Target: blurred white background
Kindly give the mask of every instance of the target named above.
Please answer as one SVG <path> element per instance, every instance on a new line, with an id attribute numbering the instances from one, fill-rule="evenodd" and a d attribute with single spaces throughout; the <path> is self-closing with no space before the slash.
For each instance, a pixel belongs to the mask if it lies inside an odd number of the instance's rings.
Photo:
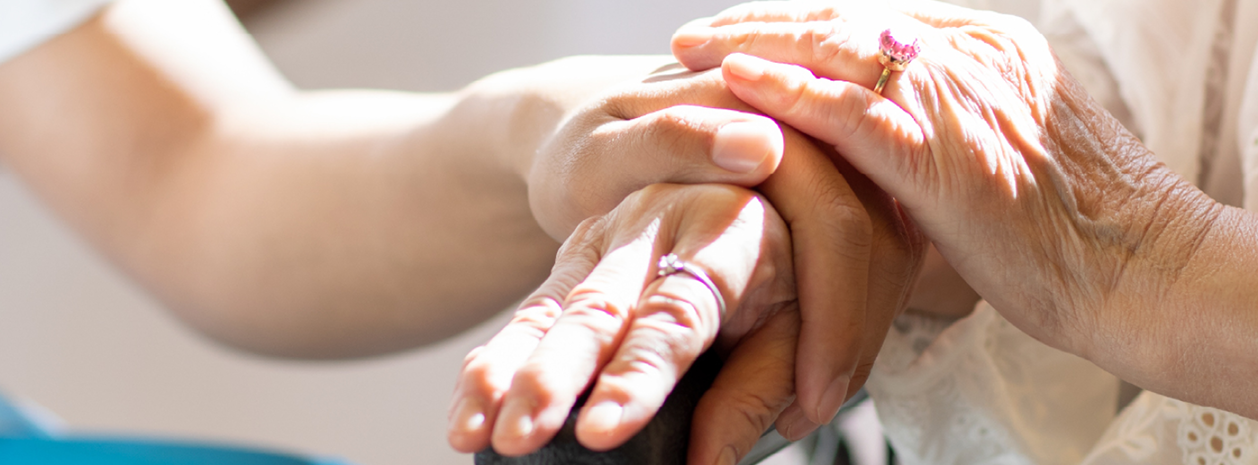
<path id="1" fill-rule="evenodd" d="M 361 465 L 471 463 L 470 457 L 453 452 L 445 443 L 444 421 L 454 375 L 464 354 L 505 322 L 500 318 L 442 344 L 378 360 L 340 363 L 307 363 L 260 359 L 218 347 L 183 328 L 140 289 L 101 260 L 34 199 L 10 173 L 0 168 L 0 391 L 42 404 L 65 419 L 76 430 L 122 432 L 229 441 L 347 458 Z M 489 72 L 575 54 L 664 54 L 672 30 L 690 19 L 715 13 L 735 2 L 728 0 L 480 0 L 458 1 L 406 0 L 299 0 L 260 10 L 246 22 L 260 44 L 287 76 L 303 88 L 360 87 L 428 91 L 453 90 Z"/>

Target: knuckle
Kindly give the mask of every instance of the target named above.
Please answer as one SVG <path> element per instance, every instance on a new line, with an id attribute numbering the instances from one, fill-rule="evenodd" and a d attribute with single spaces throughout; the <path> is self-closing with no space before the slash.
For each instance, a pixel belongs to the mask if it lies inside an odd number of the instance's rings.
<path id="1" fill-rule="evenodd" d="M 708 341 L 700 332 L 691 327 L 683 326 L 653 318 L 639 319 L 639 325 L 635 330 L 636 336 L 629 348 L 628 353 L 635 355 L 642 355 L 644 359 L 676 363 L 697 357 Z"/>
<path id="2" fill-rule="evenodd" d="M 563 385 L 547 381 L 549 373 L 546 368 L 535 363 L 529 363 L 522 367 L 512 378 L 510 384 L 510 389 L 514 395 L 520 395 L 528 397 L 538 405 L 550 405 L 560 393 L 557 387 Z"/>
<path id="3" fill-rule="evenodd" d="M 667 324 L 686 329 L 696 328 L 705 323 L 705 319 L 697 305 L 689 299 L 673 295 L 667 295 L 656 293 L 646 297 L 641 305 L 640 312 L 645 315 L 649 315 L 649 319 L 660 324 Z M 712 292 L 704 286 L 706 292 Z"/>
<path id="4" fill-rule="evenodd" d="M 598 232 L 605 228 L 606 216 L 604 215 L 590 217 L 580 222 L 570 237 L 580 238 L 596 236 Z M 569 244 L 573 241 L 567 241 L 560 249 L 559 257 L 562 257 L 564 252 L 570 249 Z"/>
<path id="5" fill-rule="evenodd" d="M 835 126 L 843 138 L 848 139 L 860 137 L 867 137 L 872 134 L 879 134 L 885 131 L 882 121 L 876 117 L 870 117 L 875 110 L 871 110 L 871 94 L 862 91 L 854 87 L 849 87 L 834 97 L 838 104 L 834 109 Z M 894 138 L 891 140 L 898 140 L 901 138 Z"/>
<path id="6" fill-rule="evenodd" d="M 611 95 L 606 96 L 597 101 L 594 108 L 601 108 L 602 112 L 611 117 L 618 120 L 629 120 L 639 115 L 639 109 L 643 102 L 642 96 L 622 88 L 621 91 L 616 92 Z"/>
<path id="7" fill-rule="evenodd" d="M 564 270 L 572 269 L 572 265 L 592 265 L 598 261 L 599 252 L 595 245 L 602 237 L 608 228 L 608 215 L 589 216 L 581 221 L 556 252 L 555 264 L 551 272 L 560 272 Z"/>
<path id="8" fill-rule="evenodd" d="M 524 331 L 530 336 L 541 338 L 549 328 L 553 326 L 563 312 L 561 304 L 553 298 L 546 296 L 529 299 L 531 301 L 526 301 L 523 307 L 516 312 L 508 325 L 518 331 Z"/>
<path id="9" fill-rule="evenodd" d="M 868 245 L 872 239 L 873 225 L 869 214 L 859 202 L 843 193 L 827 192 L 821 197 L 829 200 L 821 203 L 820 207 L 825 210 L 824 218 L 834 230 L 840 231 L 842 236 L 849 236 L 854 240 L 858 240 Z M 840 189 L 837 187 L 829 187 L 828 189 Z"/>
<path id="10" fill-rule="evenodd" d="M 644 341 L 635 341 L 634 343 L 623 348 L 622 356 L 624 363 L 618 371 L 619 377 L 624 378 L 631 374 L 638 376 L 631 376 L 636 379 L 643 377 L 661 379 L 677 379 L 678 372 L 675 362 L 677 353 L 668 345 L 660 343 L 644 343 Z"/>
<path id="11" fill-rule="evenodd" d="M 501 376 L 495 376 L 495 364 L 483 357 L 473 357 L 470 353 L 462 367 L 457 382 L 457 389 L 464 392 L 500 392 L 509 386 Z"/>
<path id="12" fill-rule="evenodd" d="M 817 63 L 842 63 L 848 61 L 850 53 L 846 47 L 847 40 L 841 31 L 829 22 L 814 23 L 805 31 L 800 39 L 801 43 L 806 44 L 810 47 L 808 57 L 812 59 Z"/>
<path id="13" fill-rule="evenodd" d="M 652 146 L 668 147 L 672 150 L 667 151 L 668 159 L 672 159 L 671 155 L 678 153 L 690 153 L 698 140 L 696 136 L 705 133 L 703 126 L 695 117 L 693 107 L 671 107 L 657 112 L 646 127 L 644 133 L 644 140 L 649 142 Z M 652 152 L 657 154 L 666 152 L 661 150 Z"/>
<path id="14" fill-rule="evenodd" d="M 461 367 L 461 371 L 467 371 L 471 365 L 486 349 L 486 345 L 481 345 L 472 349 L 464 358 Z"/>
<path id="15" fill-rule="evenodd" d="M 585 319 L 587 324 L 597 325 L 601 323 L 612 324 L 620 324 L 628 319 L 630 309 L 625 305 L 618 303 L 610 296 L 600 290 L 579 286 L 572 291 L 564 302 L 565 314 L 576 318 Z"/>
<path id="16" fill-rule="evenodd" d="M 765 431 L 772 423 L 775 412 L 779 411 L 784 407 L 783 402 L 775 397 L 754 392 L 744 391 L 733 392 L 726 390 L 718 394 L 721 401 L 711 407 L 727 412 L 724 416 L 730 416 L 729 412 L 735 414 L 726 421 L 740 423 L 756 431 Z"/>

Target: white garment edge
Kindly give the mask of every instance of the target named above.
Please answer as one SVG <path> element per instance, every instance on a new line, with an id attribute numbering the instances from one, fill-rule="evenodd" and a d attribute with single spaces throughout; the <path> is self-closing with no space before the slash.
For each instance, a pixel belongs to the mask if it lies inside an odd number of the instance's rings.
<path id="1" fill-rule="evenodd" d="M 5 62 L 57 36 L 74 28 L 88 19 L 112 0 L 0 0 L 0 64 Z"/>
<path id="2" fill-rule="evenodd" d="M 1123 97 L 1143 131 L 1143 141 L 1167 166 L 1186 179 L 1196 181 L 1200 170 L 1199 151 L 1201 144 L 1206 74 L 1210 57 L 1209 50 L 1222 6 L 1222 0 L 1055 0 L 1070 9 L 1083 27 L 1098 44 L 1105 44 L 1098 50 L 1109 65 Z M 1174 66 L 1163 66 L 1169 60 Z"/>
<path id="3" fill-rule="evenodd" d="M 1245 209 L 1258 212 L 1258 59 L 1254 59 L 1250 65 L 1238 117 L 1237 143 L 1241 157 L 1245 192 L 1243 205 Z M 1238 6 L 1238 18 L 1258 18 L 1258 2 L 1241 0 Z M 1258 42 L 1253 36 L 1258 35 L 1258 26 L 1249 23 L 1248 27 L 1238 25 L 1238 33 L 1247 33 L 1246 40 Z M 1257 50 L 1254 56 L 1258 56 Z"/>

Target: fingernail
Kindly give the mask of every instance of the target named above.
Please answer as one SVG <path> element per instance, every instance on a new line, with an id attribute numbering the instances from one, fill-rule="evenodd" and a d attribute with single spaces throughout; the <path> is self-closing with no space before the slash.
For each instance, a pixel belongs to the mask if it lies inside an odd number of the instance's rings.
<path id="1" fill-rule="evenodd" d="M 600 434 L 609 432 L 616 428 L 621 422 L 624 410 L 623 406 L 613 401 L 603 401 L 589 408 L 586 414 L 583 427 Z"/>
<path id="2" fill-rule="evenodd" d="M 711 40 L 715 34 L 715 29 L 710 27 L 688 27 L 680 30 L 673 36 L 672 40 L 673 44 L 682 47 L 693 47 L 705 44 Z"/>
<path id="3" fill-rule="evenodd" d="M 782 414 L 782 418 L 784 426 L 779 429 L 779 433 L 785 438 L 790 441 L 797 441 L 804 438 L 819 426 L 807 418 L 802 409 L 789 409 Z"/>
<path id="4" fill-rule="evenodd" d="M 782 150 L 782 140 L 778 128 L 770 122 L 732 122 L 721 127 L 715 134 L 712 151 L 713 162 L 721 168 L 738 173 L 749 173 L 754 171 L 769 158 Z"/>
<path id="5" fill-rule="evenodd" d="M 726 446 L 721 452 L 716 462 L 719 465 L 735 465 L 737 458 L 737 454 L 732 446 Z"/>
<path id="6" fill-rule="evenodd" d="M 728 67 L 730 72 L 735 76 L 746 81 L 757 81 L 764 75 L 767 69 L 764 60 L 747 55 L 741 54 L 731 54 L 725 58 L 725 63 Z"/>
<path id="7" fill-rule="evenodd" d="M 503 432 L 509 436 L 518 437 L 526 437 L 532 433 L 534 426 L 532 407 L 526 399 L 516 398 L 508 400 L 504 407 L 500 424 L 504 425 L 505 429 Z"/>
<path id="8" fill-rule="evenodd" d="M 484 426 L 486 417 L 480 402 L 472 398 L 465 398 L 460 400 L 452 418 L 452 425 L 455 430 L 461 432 L 468 433 L 477 431 Z"/>
<path id="9" fill-rule="evenodd" d="M 822 423 L 829 423 L 838 412 L 845 400 L 848 386 L 850 382 L 850 378 L 845 375 L 841 375 L 833 380 L 827 388 L 818 406 L 815 419 Z"/>

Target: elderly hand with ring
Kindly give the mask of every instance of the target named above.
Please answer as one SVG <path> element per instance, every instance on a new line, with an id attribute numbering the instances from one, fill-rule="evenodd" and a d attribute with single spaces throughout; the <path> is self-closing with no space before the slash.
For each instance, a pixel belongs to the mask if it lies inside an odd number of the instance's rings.
<path id="1" fill-rule="evenodd" d="M 1080 356 L 1134 384 L 1179 399 L 1258 417 L 1258 398 L 1251 393 L 1258 366 L 1258 230 L 1258 215 L 1216 202 L 1167 167 L 1084 92 L 1079 83 L 1062 68 L 1044 38 L 1022 19 L 924 1 L 899 1 L 876 7 L 860 2 L 753 2 L 684 27 L 672 40 L 676 56 L 692 70 L 721 66 L 732 91 L 753 107 L 833 146 L 855 167 L 896 198 L 967 282 L 1016 327 L 1052 346 Z M 921 55 L 901 72 L 892 73 L 881 95 L 871 90 L 886 67 L 879 60 L 879 32 L 889 29 L 918 40 Z"/>
<path id="2" fill-rule="evenodd" d="M 582 391 L 593 389 L 576 422 L 576 439 L 589 448 L 606 451 L 624 442 L 647 423 L 689 365 L 710 345 L 726 354 L 724 369 L 696 409 L 689 453 L 692 464 L 726 460 L 745 454 L 774 420 L 785 437 L 799 439 L 817 427 L 816 412 L 796 400 L 795 365 L 806 360 L 798 343 L 801 321 L 814 326 L 814 336 L 833 335 L 815 353 L 840 359 L 843 382 L 832 409 L 862 385 L 891 321 L 901 309 L 921 259 L 922 241 L 892 200 L 847 165 L 796 132 L 785 129 L 785 154 L 779 167 L 755 192 L 734 186 L 655 184 L 632 194 L 610 212 L 584 221 L 564 244 L 549 280 L 522 304 L 509 326 L 468 356 L 459 379 L 451 414 L 450 441 L 457 449 L 471 452 L 490 446 L 508 456 L 535 451 L 556 434 Z M 659 273 L 661 258 L 675 255 L 684 268 Z M 811 303 L 822 320 L 809 322 L 806 304 Z"/>

